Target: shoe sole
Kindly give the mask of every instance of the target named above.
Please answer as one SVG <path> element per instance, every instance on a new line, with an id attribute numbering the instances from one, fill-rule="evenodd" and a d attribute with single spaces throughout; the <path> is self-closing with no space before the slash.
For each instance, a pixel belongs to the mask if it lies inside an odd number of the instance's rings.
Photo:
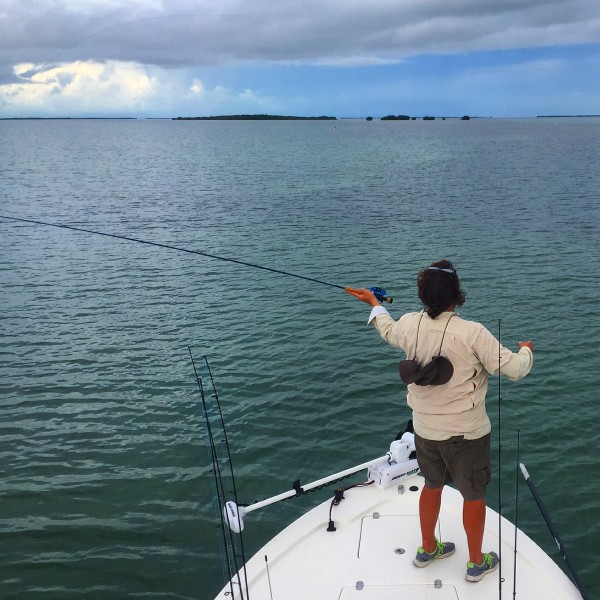
<path id="1" fill-rule="evenodd" d="M 479 576 L 474 576 L 466 574 L 465 576 L 465 580 L 471 582 L 478 582 L 482 580 L 485 576 L 497 570 L 499 566 L 499 561 L 495 566 L 482 572 Z"/>
<path id="2" fill-rule="evenodd" d="M 417 568 L 422 568 L 426 567 L 432 563 L 436 560 L 448 558 L 454 554 L 456 549 L 455 549 L 442 555 L 439 555 L 434 558 L 427 561 L 419 561 L 415 558 L 413 559 L 413 563 Z"/>

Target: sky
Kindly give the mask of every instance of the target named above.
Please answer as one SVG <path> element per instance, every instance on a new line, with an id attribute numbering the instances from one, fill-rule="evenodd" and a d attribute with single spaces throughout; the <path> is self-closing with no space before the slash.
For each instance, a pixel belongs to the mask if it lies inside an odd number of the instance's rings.
<path id="1" fill-rule="evenodd" d="M 540 115 L 600 114 L 600 1 L 591 0 L 0 0 L 0 118 L 55 117 L 115 117 L 162 118 L 256 113 L 347 118 L 381 117 L 387 115 L 524 117 Z"/>

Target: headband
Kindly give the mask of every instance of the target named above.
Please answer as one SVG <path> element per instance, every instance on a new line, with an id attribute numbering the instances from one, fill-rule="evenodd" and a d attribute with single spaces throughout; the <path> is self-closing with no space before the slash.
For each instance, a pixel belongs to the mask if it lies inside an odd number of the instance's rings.
<path id="1" fill-rule="evenodd" d="M 454 274 L 456 273 L 456 271 L 452 269 L 446 268 L 441 268 L 433 266 L 429 266 L 431 267 L 427 267 L 427 270 L 443 271 L 444 272 Z"/>

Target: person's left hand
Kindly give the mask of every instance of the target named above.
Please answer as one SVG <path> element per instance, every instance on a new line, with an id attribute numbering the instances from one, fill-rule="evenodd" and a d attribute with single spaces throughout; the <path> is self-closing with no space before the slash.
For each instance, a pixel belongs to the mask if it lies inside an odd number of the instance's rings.
<path id="1" fill-rule="evenodd" d="M 360 289 L 356 289 L 348 287 L 344 287 L 345 291 L 351 295 L 368 304 L 374 307 L 379 305 L 379 302 L 376 297 L 374 293 L 370 290 L 365 288 Z"/>

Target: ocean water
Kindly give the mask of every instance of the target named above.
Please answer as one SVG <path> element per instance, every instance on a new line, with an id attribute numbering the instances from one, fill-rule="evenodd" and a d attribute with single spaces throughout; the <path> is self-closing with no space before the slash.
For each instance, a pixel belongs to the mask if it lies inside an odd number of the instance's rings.
<path id="1" fill-rule="evenodd" d="M 338 289 L 232 263 L 121 240 L 0 218 L 0 507 L 0 597 L 8 599 L 137 598 L 211 600 L 224 583 L 207 439 L 190 355 L 207 356 L 223 408 L 240 501 L 252 502 L 290 489 L 295 479 L 308 482 L 383 454 L 410 417 L 396 369 L 401 353 L 385 345 L 366 323 L 368 308 Z M 417 308 L 415 277 L 432 260 L 449 257 L 456 265 L 468 296 L 460 315 L 482 322 L 514 350 L 519 340 L 534 340 L 536 362 L 531 376 L 519 382 L 491 386 L 487 404 L 494 429 L 494 475 L 487 501 L 496 509 L 501 489 L 503 514 L 514 516 L 516 440 L 520 431 L 521 455 L 592 597 L 600 595 L 600 562 L 597 551 L 600 480 L 596 347 L 600 337 L 597 303 L 600 268 L 600 118 L 390 122 L 349 120 L 314 122 L 0 121 L 0 214 L 70 225 L 192 249 L 279 269 L 339 285 L 384 287 L 393 296 L 392 315 Z M 326 489 L 249 515 L 244 538 L 248 556 L 305 510 L 331 496 Z M 519 525 L 561 564 L 560 556 L 524 482 L 519 491 Z"/>

